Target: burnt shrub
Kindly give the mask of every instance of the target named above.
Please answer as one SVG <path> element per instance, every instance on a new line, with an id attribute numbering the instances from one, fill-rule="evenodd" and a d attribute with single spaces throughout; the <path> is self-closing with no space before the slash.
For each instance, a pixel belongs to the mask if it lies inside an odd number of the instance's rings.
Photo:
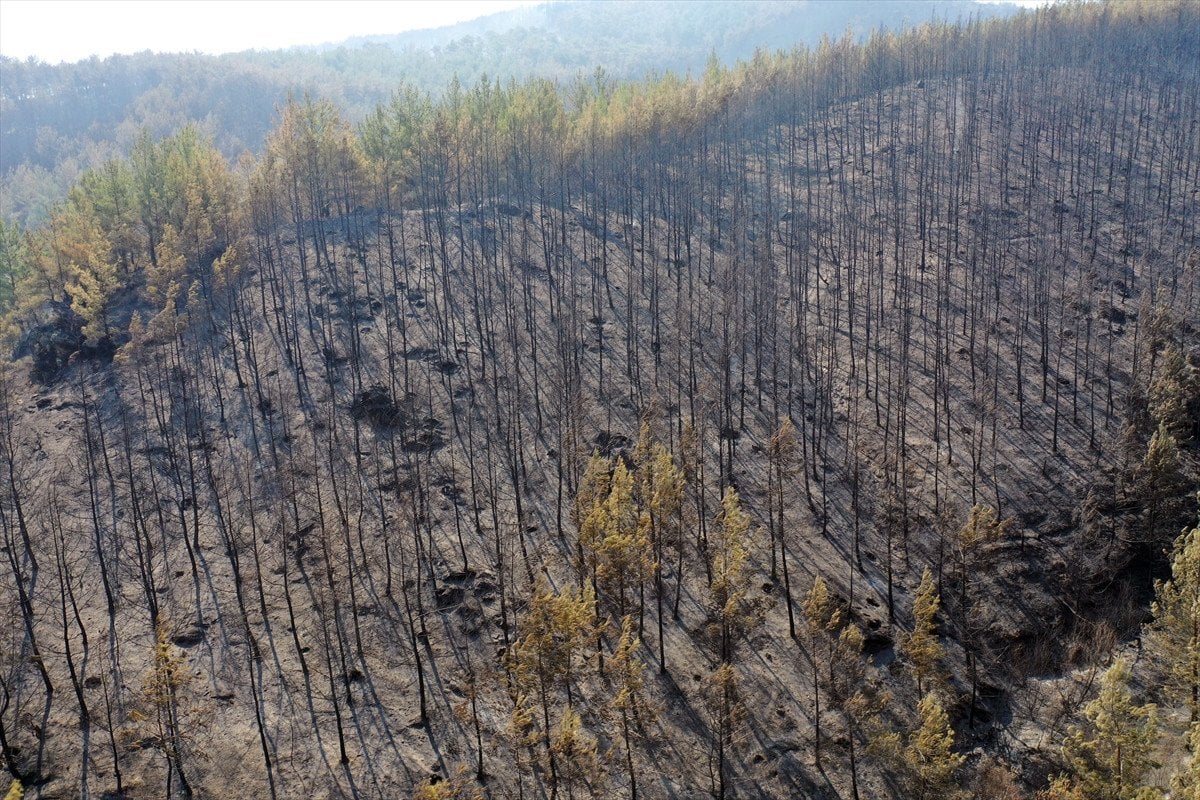
<path id="1" fill-rule="evenodd" d="M 393 399 L 389 390 L 381 384 L 375 384 L 362 391 L 351 404 L 350 411 L 353 418 L 360 420 L 364 420 L 379 430 L 388 430 L 403 426 L 403 411 Z"/>
<path id="2" fill-rule="evenodd" d="M 58 301 L 48 301 L 36 310 L 33 324 L 29 325 L 19 339 L 12 355 L 14 359 L 30 355 L 32 359 L 31 376 L 37 383 L 48 384 L 58 379 L 74 354 L 79 353 L 85 357 L 107 353 L 111 357 L 111 345 L 106 346 L 86 347 L 82 331 L 83 321 L 66 303 Z"/>

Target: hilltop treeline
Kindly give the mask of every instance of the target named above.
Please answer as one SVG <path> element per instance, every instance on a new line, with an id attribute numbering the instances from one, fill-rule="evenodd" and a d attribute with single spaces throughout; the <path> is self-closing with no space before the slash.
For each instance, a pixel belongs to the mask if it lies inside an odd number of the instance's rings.
<path id="1" fill-rule="evenodd" d="M 928 20 L 1002 16 L 1013 12 L 1011 5 L 980 5 L 969 0 L 904 0 L 882 4 L 849 0 L 806 2 L 616 2 L 563 2 L 505 12 L 450 27 L 347 42 L 342 45 L 223 55 L 141 53 L 58 65 L 0 57 L 0 109 L 6 121 L 0 133 L 0 213 L 6 220 L 39 225 L 81 174 L 116 156 L 127 157 L 143 132 L 160 139 L 189 123 L 199 126 L 226 157 L 234 161 L 244 152 L 259 154 L 287 96 L 312 92 L 331 100 L 355 124 L 391 95 L 401 82 L 438 96 L 453 83 L 470 86 L 487 76 L 519 81 L 537 78 L 568 81 L 602 67 L 612 79 L 629 80 L 670 70 L 699 72 L 711 55 L 730 63 L 760 50 L 817 44 L 823 37 L 862 36 L 877 28 L 902 28 Z"/>
<path id="2" fill-rule="evenodd" d="M 710 67 L 692 79 L 481 82 L 437 97 L 404 89 L 352 128 L 333 102 L 312 98 L 287 102 L 261 156 L 230 164 L 196 128 L 138 141 L 131 155 L 86 174 L 40 229 L 2 231 L 0 292 L 15 356 L 0 381 L 0 521 L 7 569 L 0 590 L 12 646 L 0 648 L 0 740 L 6 767 L 30 792 L 205 797 L 230 790 L 265 796 L 744 796 L 1134 798 L 1194 790 L 1196 718 L 1194 530 L 1200 390 L 1197 374 L 1198 11 L 1186 3 L 1053 6 L 1006 20 L 935 26 Z M 1102 667 L 1146 623 L 1145 648 Z"/>

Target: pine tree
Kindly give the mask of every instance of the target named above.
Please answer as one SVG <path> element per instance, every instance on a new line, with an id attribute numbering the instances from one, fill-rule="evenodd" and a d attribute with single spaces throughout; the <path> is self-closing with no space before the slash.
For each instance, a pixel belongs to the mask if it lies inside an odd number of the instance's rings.
<path id="1" fill-rule="evenodd" d="M 583 728 L 581 716 L 569 707 L 563 713 L 550 739 L 549 750 L 556 765 L 555 773 L 558 782 L 567 787 L 569 794 L 573 787 L 582 783 L 588 783 L 594 787 L 603 776 L 597 740 Z"/>
<path id="2" fill-rule="evenodd" d="M 663 574 L 668 548 L 675 551 L 677 571 L 681 572 L 683 542 L 682 537 L 682 512 L 684 492 L 686 487 L 682 470 L 678 468 L 668 450 L 660 444 L 654 448 L 651 470 L 651 489 L 649 501 L 649 514 L 654 552 L 654 573 L 658 632 L 659 672 L 666 673 L 663 608 L 665 597 Z M 676 581 L 681 580 L 681 574 L 676 574 Z"/>
<path id="3" fill-rule="evenodd" d="M 731 663 L 735 628 L 747 618 L 743 606 L 745 602 L 750 518 L 742 509 L 740 499 L 736 491 L 731 487 L 726 489 L 722 502 L 722 509 L 718 516 L 717 537 L 710 544 L 711 571 L 713 576 L 710 590 L 712 603 L 719 628 L 719 661 L 724 664 Z"/>
<path id="4" fill-rule="evenodd" d="M 967 520 L 958 533 L 954 550 L 957 569 L 958 597 L 951 609 L 967 659 L 971 686 L 971 694 L 968 725 L 974 724 L 978 693 L 978 662 L 981 651 L 986 652 L 987 639 L 982 635 L 979 599 L 972 586 L 973 578 L 983 566 L 984 546 L 1002 540 L 1011 526 L 1011 520 L 999 520 L 996 512 L 989 506 L 977 504 L 972 508 Z"/>
<path id="5" fill-rule="evenodd" d="M 651 536 L 651 517 L 649 512 L 639 509 L 634 500 L 635 475 L 619 460 L 610 477 L 602 478 L 602 466 L 593 459 L 576 502 L 581 514 L 590 497 L 590 505 L 580 527 L 579 547 L 582 559 L 581 572 L 590 574 L 593 589 L 616 606 L 617 618 L 623 617 L 630 609 L 631 594 L 636 593 L 641 611 L 644 600 L 644 585 L 656 569 Z M 597 494 L 602 486 L 608 489 L 606 495 Z M 597 606 L 596 623 L 601 624 L 600 612 Z"/>
<path id="6" fill-rule="evenodd" d="M 820 666 L 825 665 L 833 669 L 833 635 L 841 625 L 841 613 L 830 598 L 827 585 L 821 576 L 817 575 L 803 601 L 804 627 L 804 638 L 813 679 L 814 725 L 814 761 L 819 769 L 821 765 L 821 685 L 826 682 L 826 675 Z"/>
<path id="7" fill-rule="evenodd" d="M 615 599 L 619 618 L 628 612 L 631 593 L 641 588 L 655 567 L 650 536 L 650 518 L 648 514 L 640 512 L 634 501 L 634 475 L 619 460 L 611 478 L 609 495 L 603 506 L 602 519 L 596 519 L 602 531 L 599 541 L 595 542 L 597 565 L 597 580 L 610 599 Z"/>
<path id="8" fill-rule="evenodd" d="M 715 761 L 716 793 L 719 800 L 726 798 L 729 754 L 737 739 L 737 734 L 745 713 L 740 696 L 738 674 L 733 664 L 725 663 L 706 676 L 702 689 L 704 706 L 706 710 L 712 735 L 710 752 Z"/>
<path id="9" fill-rule="evenodd" d="M 1152 608 L 1154 618 L 1150 628 L 1150 644 L 1170 669 L 1168 685 L 1179 692 L 1189 709 L 1189 721 L 1194 724 L 1200 721 L 1200 523 L 1196 527 L 1182 532 L 1175 542 L 1171 554 L 1171 577 L 1164 581 L 1156 581 L 1156 598 Z"/>
<path id="10" fill-rule="evenodd" d="M 968 569 L 981 547 L 986 544 L 1000 541 L 1012 526 L 1012 520 L 999 520 L 994 509 L 987 505 L 977 504 L 972 508 L 967 521 L 960 530 L 958 538 L 958 545 L 961 568 Z"/>
<path id="11" fill-rule="evenodd" d="M 1180 456 L 1177 440 L 1165 423 L 1160 422 L 1148 445 L 1142 466 L 1143 482 L 1149 498 L 1156 499 L 1168 492 L 1178 482 L 1180 463 Z"/>
<path id="12" fill-rule="evenodd" d="M 0 220 L 0 314 L 6 313 L 16 304 L 19 285 L 30 268 L 25 250 L 25 242 L 18 224 Z"/>
<path id="13" fill-rule="evenodd" d="M 1141 782 L 1156 765 L 1152 758 L 1157 739 L 1157 713 L 1154 704 L 1135 706 L 1129 689 L 1130 669 L 1124 658 L 1117 658 L 1103 676 L 1099 696 L 1085 707 L 1086 726 L 1072 730 L 1064 746 L 1064 754 L 1083 795 L 1090 800 L 1138 800 Z"/>
<path id="14" fill-rule="evenodd" d="M 693 421 L 689 419 L 684 425 L 680 438 L 679 452 L 681 469 L 686 485 L 691 487 L 691 497 L 696 517 L 696 531 L 695 546 L 705 566 L 706 577 L 711 583 L 711 567 L 708 549 L 706 499 L 704 486 L 702 481 L 705 459 L 704 451 L 700 444 L 699 433 Z M 674 609 L 678 616 L 680 591 L 682 580 L 682 569 L 677 581 Z"/>
<path id="15" fill-rule="evenodd" d="M 516 735 L 526 741 L 542 740 L 548 761 L 549 778 L 552 789 L 558 786 L 558 762 L 554 739 L 558 733 L 552 720 L 551 710 L 559 689 L 570 690 L 575 660 L 593 633 L 594 598 L 589 586 L 581 590 L 556 592 L 540 581 L 535 587 L 527 610 L 518 624 L 518 638 L 508 653 L 508 663 L 513 684 L 514 710 L 512 726 Z M 540 721 L 530 712 L 529 702 L 537 697 Z"/>
<path id="16" fill-rule="evenodd" d="M 1035 794 L 1035 800 L 1088 800 L 1080 786 L 1072 781 L 1066 775 L 1060 775 L 1051 779 L 1047 788 L 1039 791 Z"/>
<path id="17" fill-rule="evenodd" d="M 776 567 L 775 544 L 780 541 L 784 528 L 784 487 L 798 446 L 794 426 L 789 418 L 785 418 L 778 429 L 771 437 L 767 444 L 768 466 L 768 506 L 771 510 L 773 519 L 770 528 L 772 539 L 772 579 L 775 579 Z"/>
<path id="18" fill-rule="evenodd" d="M 181 298 L 180 286 L 186 287 L 186 262 L 182 253 L 178 234 L 173 226 L 168 224 L 164 229 L 156 249 L 156 261 L 146 268 L 146 291 L 151 302 L 160 309 L 169 301 L 174 302 Z"/>
<path id="19" fill-rule="evenodd" d="M 1181 468 L 1182 461 L 1177 440 L 1164 421 L 1160 422 L 1148 445 L 1139 473 L 1139 494 L 1146 506 L 1144 527 L 1147 535 L 1151 541 L 1163 541 L 1177 530 L 1178 514 L 1181 509 L 1180 492 L 1184 485 Z"/>
<path id="20" fill-rule="evenodd" d="M 609 528 L 608 504 L 611 482 L 611 462 L 595 451 L 588 463 L 578 489 L 572 511 L 573 519 L 578 529 L 577 552 L 577 567 L 580 591 L 587 585 L 593 600 L 593 626 L 597 656 L 603 669 L 601 612 L 600 603 L 600 552 Z"/>
<path id="21" fill-rule="evenodd" d="M 67 266 L 67 281 L 64 288 L 71 301 L 72 310 L 84 320 L 83 333 L 90 343 L 94 344 L 111 335 L 110 302 L 121 285 L 116 265 L 112 258 L 108 243 L 94 215 L 73 208 L 63 212 L 54 224 L 61 227 L 54 240 L 58 256 Z"/>
<path id="22" fill-rule="evenodd" d="M 633 753 L 633 725 L 640 717 L 645 706 L 643 691 L 642 665 L 634 655 L 641 644 L 635 634 L 631 616 L 626 616 L 622 621 L 621 633 L 610 661 L 609 673 L 616 691 L 611 705 L 619 712 L 621 720 L 621 736 L 624 744 L 626 769 L 630 781 L 631 797 L 635 800 L 638 796 L 638 785 Z"/>
<path id="23" fill-rule="evenodd" d="M 592 597 L 588 590 L 555 592 L 542 582 L 535 587 L 528 609 L 519 622 L 518 631 L 519 637 L 512 647 L 511 664 L 518 678 L 523 679 L 547 692 L 570 680 L 575 658 L 582 643 L 589 637 Z"/>
<path id="24" fill-rule="evenodd" d="M 846 718 L 848 751 L 851 771 L 852 793 L 855 800 L 859 799 L 857 752 L 857 740 L 867 721 L 876 718 L 888 699 L 885 694 L 875 692 L 868 682 L 867 663 L 863 653 L 865 638 L 858 626 L 852 623 L 842 628 L 834 645 L 830 666 L 830 680 L 829 693 Z"/>
<path id="25" fill-rule="evenodd" d="M 18 315 L 27 314 L 45 300 L 70 302 L 64 286 L 70 281 L 67 271 L 67 260 L 63 257 L 62 248 L 58 241 L 63 232 L 63 213 L 53 215 L 46 227 L 26 233 L 21 249 L 25 264 L 23 280 L 16 284 L 14 312 Z"/>
<path id="26" fill-rule="evenodd" d="M 242 251 L 236 242 L 229 245 L 221 256 L 213 261 L 212 269 L 215 285 L 218 289 L 228 290 L 234 286 L 243 266 Z"/>
<path id="27" fill-rule="evenodd" d="M 940 607 L 940 597 L 936 590 L 931 571 L 927 567 L 924 572 L 914 600 L 913 612 L 914 618 L 914 629 L 901 643 L 901 652 L 906 658 L 917 684 L 918 692 L 924 693 L 927 680 L 937 675 L 937 670 L 943 655 L 943 649 L 936 635 L 935 618 Z"/>
<path id="28" fill-rule="evenodd" d="M 1152 420 L 1166 429 L 1178 441 L 1186 441 L 1191 435 L 1193 426 L 1189 411 L 1189 401 L 1197 395 L 1197 378 L 1183 351 L 1172 344 L 1164 350 L 1149 393 L 1149 407 Z"/>
<path id="29" fill-rule="evenodd" d="M 949 723 L 948 716 L 933 692 L 924 695 L 918 706 L 919 726 L 908 738 L 903 757 L 914 800 L 927 800 L 931 798 L 952 798 L 961 796 L 953 776 L 966 758 L 953 752 L 954 732 Z"/>
<path id="30" fill-rule="evenodd" d="M 98 225 L 114 264 L 122 278 L 127 278 L 138 259 L 142 241 L 136 230 L 135 203 L 133 197 L 132 173 L 125 161 L 113 159 L 85 173 L 71 191 L 69 202 L 76 210 L 85 211 Z"/>
<path id="31" fill-rule="evenodd" d="M 1200 800 L 1200 724 L 1192 724 L 1188 736 L 1188 747 L 1190 756 L 1187 765 L 1183 770 L 1172 777 L 1171 784 L 1172 800 Z"/>
<path id="32" fill-rule="evenodd" d="M 716 759 L 717 793 L 719 798 L 725 798 L 728 755 L 741 714 L 738 689 L 738 676 L 733 663 L 735 633 L 751 619 L 745 606 L 750 518 L 743 510 L 737 491 L 730 487 L 725 490 L 717 520 L 716 536 L 709 542 L 710 569 L 712 576 L 710 587 L 710 601 L 717 631 L 719 667 L 707 677 L 704 689 L 705 705 L 709 712 L 710 726 L 713 733 L 713 753 Z"/>
<path id="33" fill-rule="evenodd" d="M 639 434 L 631 456 L 635 473 L 635 482 L 633 492 L 635 501 L 639 507 L 648 507 L 652 488 L 653 464 L 653 446 L 650 422 L 650 413 L 645 413 L 642 417 L 639 428 Z"/>
<path id="34" fill-rule="evenodd" d="M 149 703 L 155 724 L 155 742 L 166 758 L 168 765 L 168 788 L 176 778 L 185 797 L 192 797 L 192 790 L 183 768 L 183 748 L 184 730 L 177 697 L 179 689 L 187 683 L 189 677 L 185 660 L 168 638 L 166 624 L 160 623 L 157 629 L 150 667 L 144 678 L 143 695 Z"/>
<path id="35" fill-rule="evenodd" d="M 572 522 L 580 529 L 596 504 L 603 502 L 609 493 L 609 484 L 612 466 L 610 460 L 604 457 L 597 451 L 593 451 L 588 461 L 577 490 L 572 510 Z"/>
<path id="36" fill-rule="evenodd" d="M 959 800 L 964 794 L 957 787 L 954 776 L 965 760 L 964 756 L 953 753 L 954 733 L 947 714 L 934 692 L 928 692 L 918 702 L 918 726 L 906 735 L 885 729 L 877 720 L 869 744 L 869 751 L 891 767 L 900 778 L 905 790 L 905 800 L 928 800 L 933 797 L 942 800 Z"/>

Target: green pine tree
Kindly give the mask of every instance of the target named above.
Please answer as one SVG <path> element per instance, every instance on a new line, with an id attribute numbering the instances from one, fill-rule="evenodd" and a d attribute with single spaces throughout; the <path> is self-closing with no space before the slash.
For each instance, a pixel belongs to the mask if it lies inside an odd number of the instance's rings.
<path id="1" fill-rule="evenodd" d="M 926 567 L 916 594 L 913 607 L 914 621 L 913 631 L 901 642 L 900 648 L 917 683 L 918 692 L 924 693 L 927 681 L 937 676 L 938 667 L 943 655 L 943 649 L 937 637 L 935 618 L 939 610 L 941 601 L 930 570 Z"/>
<path id="2" fill-rule="evenodd" d="M 1187 765 L 1183 770 L 1172 777 L 1171 790 L 1173 800 L 1200 800 L 1200 724 L 1193 724 L 1190 729 L 1188 737 L 1188 743 L 1190 756 Z"/>
<path id="3" fill-rule="evenodd" d="M 1072 730 L 1064 746 L 1064 754 L 1084 797 L 1090 800 L 1138 800 L 1142 782 L 1156 764 L 1152 758 L 1157 741 L 1158 721 L 1154 704 L 1135 705 L 1129 688 L 1130 668 L 1124 658 L 1117 658 L 1103 676 L 1099 696 L 1085 707 L 1086 724 Z"/>
<path id="4" fill-rule="evenodd" d="M 1190 723 L 1200 722 L 1200 523 L 1196 526 L 1181 533 L 1175 542 L 1171 554 L 1172 575 L 1168 580 L 1155 582 L 1156 598 L 1152 608 L 1154 616 L 1149 632 L 1149 643 L 1170 668 L 1168 683 L 1188 706 Z"/>
<path id="5" fill-rule="evenodd" d="M 908 738 L 903 757 L 914 800 L 927 800 L 931 798 L 954 798 L 962 795 L 955 782 L 955 773 L 964 762 L 966 758 L 953 752 L 954 734 L 947 714 L 933 692 L 924 695 L 918 706 L 919 726 Z"/>

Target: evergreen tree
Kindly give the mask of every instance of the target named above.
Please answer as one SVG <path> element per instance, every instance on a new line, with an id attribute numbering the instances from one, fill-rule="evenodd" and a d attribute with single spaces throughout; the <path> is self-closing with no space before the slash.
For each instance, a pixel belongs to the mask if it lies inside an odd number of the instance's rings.
<path id="1" fill-rule="evenodd" d="M 1012 525 L 1012 520 L 999 520 L 994 509 L 987 505 L 977 504 L 972 508 L 967 521 L 960 530 L 957 545 L 960 574 L 960 582 L 965 586 L 968 581 L 967 572 L 973 567 L 980 548 L 986 544 L 1001 541 Z"/>
<path id="2" fill-rule="evenodd" d="M 709 553 L 712 578 L 710 589 L 711 612 L 715 619 L 719 666 L 705 680 L 704 697 L 713 736 L 713 754 L 716 760 L 717 794 L 719 798 L 725 798 L 728 756 L 742 712 L 740 703 L 738 675 L 733 663 L 735 637 L 750 618 L 745 607 L 750 518 L 742 509 L 740 499 L 735 489 L 728 487 L 725 492 L 717 519 L 716 535 L 710 541 Z"/>
<path id="3" fill-rule="evenodd" d="M 635 593 L 639 601 L 639 610 L 644 610 L 644 585 L 656 568 L 651 533 L 651 512 L 641 510 L 635 502 L 635 475 L 619 459 L 610 476 L 603 476 L 603 461 L 594 456 L 577 497 L 578 514 L 583 514 L 579 540 L 582 561 L 581 570 L 590 574 L 594 590 L 616 606 L 617 618 L 623 618 L 630 609 L 630 603 Z M 600 612 L 597 608 L 597 626 L 600 622 Z M 598 493 L 601 488 L 607 489 L 606 494 Z M 590 507 L 584 513 L 590 497 Z"/>
<path id="4" fill-rule="evenodd" d="M 913 605 L 914 627 L 911 633 L 902 640 L 900 648 L 908 663 L 917 684 L 918 692 L 925 693 L 926 681 L 936 676 L 943 654 L 943 649 L 937 637 L 935 618 L 940 607 L 940 597 L 936 589 L 930 569 L 927 567 L 924 571 Z"/>
<path id="5" fill-rule="evenodd" d="M 727 778 L 729 755 L 737 740 L 737 734 L 745 713 L 741 698 L 739 677 L 734 665 L 727 663 L 720 665 L 706 677 L 702 687 L 702 695 L 711 733 L 711 743 L 710 754 L 715 762 L 714 768 L 709 770 L 716 776 L 716 796 L 721 800 L 727 796 Z"/>
<path id="6" fill-rule="evenodd" d="M 622 461 L 618 461 L 612 475 L 608 497 L 603 506 L 595 508 L 589 519 L 599 526 L 601 532 L 599 540 L 595 542 L 598 581 L 610 599 L 615 600 L 619 618 L 628 613 L 631 594 L 642 587 L 655 568 L 650 537 L 650 516 L 640 512 L 634 501 L 634 476 Z"/>
<path id="7" fill-rule="evenodd" d="M 589 560 L 590 553 L 594 551 L 603 535 L 603 506 L 609 495 L 612 463 L 595 450 L 589 459 L 583 475 L 579 483 L 571 509 L 572 521 L 579 532 L 579 568 L 582 576 L 586 566 L 590 566 L 593 562 Z"/>
<path id="8" fill-rule="evenodd" d="M 569 794 L 575 786 L 586 783 L 594 787 L 603 776 L 597 740 L 584 729 L 580 715 L 569 707 L 563 713 L 550 739 L 549 750 L 555 764 L 556 786 L 560 784 L 566 787 Z"/>
<path id="9" fill-rule="evenodd" d="M 97 168 L 85 173 L 70 193 L 69 204 L 93 218 L 99 227 L 109 250 L 110 258 L 122 279 L 127 278 L 139 260 L 141 252 L 141 242 L 136 230 L 135 206 L 132 195 L 131 171 L 124 160 L 112 159 Z"/>
<path id="10" fill-rule="evenodd" d="M 1160 422 L 1148 445 L 1139 473 L 1140 497 L 1145 502 L 1145 531 L 1151 541 L 1161 541 L 1178 530 L 1178 515 L 1182 508 L 1180 494 L 1184 484 L 1181 470 L 1182 460 L 1177 440 L 1165 422 Z"/>
<path id="11" fill-rule="evenodd" d="M 1193 425 L 1189 412 L 1189 403 L 1197 394 L 1197 378 L 1183 351 L 1172 344 L 1164 349 L 1149 395 L 1151 417 L 1156 424 L 1164 427 L 1178 441 L 1185 441 L 1191 437 Z"/>
<path id="12" fill-rule="evenodd" d="M 16 304 L 17 298 L 18 286 L 29 269 L 25 249 L 24 239 L 19 226 L 15 222 L 10 223 L 0 218 L 0 314 L 6 313 Z"/>
<path id="13" fill-rule="evenodd" d="M 852 791 L 855 800 L 859 798 L 857 753 L 858 755 L 858 738 L 863 732 L 869 721 L 877 718 L 879 713 L 890 699 L 869 684 L 867 661 L 863 653 L 865 638 L 859 627 L 852 623 L 842 628 L 834 645 L 829 668 L 830 679 L 829 694 L 845 716 L 847 724 L 847 742 L 851 773 Z"/>
<path id="14" fill-rule="evenodd" d="M 1157 581 L 1155 586 L 1156 598 L 1152 608 L 1154 619 L 1150 627 L 1150 643 L 1170 669 L 1168 685 L 1179 693 L 1189 709 L 1189 721 L 1194 724 L 1200 721 L 1200 523 L 1196 527 L 1182 532 L 1175 542 L 1171 554 L 1171 577 L 1164 581 Z"/>
<path id="15" fill-rule="evenodd" d="M 1191 724 L 1188 736 L 1188 743 L 1189 757 L 1186 767 L 1181 771 L 1173 776 L 1171 782 L 1171 793 L 1172 800 L 1200 800 L 1200 724 Z"/>
<path id="16" fill-rule="evenodd" d="M 638 798 L 638 784 L 633 752 L 634 723 L 639 720 L 645 706 L 643 691 L 642 665 L 634 655 L 641 644 L 635 634 L 631 616 L 627 616 L 622 620 L 621 633 L 610 661 L 609 671 L 615 691 L 611 706 L 620 713 L 622 739 L 624 747 L 624 758 L 631 791 L 631 798 Z"/>
<path id="17" fill-rule="evenodd" d="M 829 595 L 827 584 L 821 576 L 817 575 L 803 601 L 804 629 L 804 639 L 813 680 L 814 726 L 814 762 L 819 768 L 821 764 L 821 687 L 826 681 L 827 674 L 822 666 L 832 670 L 834 665 L 833 652 L 834 635 L 841 624 L 841 612 L 836 607 Z"/>
<path id="18" fill-rule="evenodd" d="M 909 737 L 904 752 L 904 760 L 914 800 L 928 800 L 932 798 L 955 798 L 962 794 L 956 787 L 954 775 L 966 758 L 953 752 L 954 732 L 949 723 L 948 716 L 933 692 L 924 695 L 918 706 L 919 726 Z"/>
<path id="19" fill-rule="evenodd" d="M 169 639 L 165 624 L 159 622 L 150 667 L 144 678 L 143 695 L 148 702 L 155 726 L 155 742 L 166 758 L 168 766 L 168 788 L 177 780 L 181 791 L 185 797 L 192 797 L 192 790 L 183 767 L 183 746 L 185 727 L 178 701 L 178 691 L 188 682 L 189 676 L 186 661 Z"/>
<path id="20" fill-rule="evenodd" d="M 965 760 L 964 756 L 954 753 L 953 748 L 955 735 L 947 714 L 934 692 L 928 692 L 918 702 L 918 721 L 916 729 L 906 735 L 877 728 L 870 741 L 870 751 L 880 757 L 894 769 L 903 783 L 906 800 L 929 800 L 934 797 L 943 800 L 957 800 L 964 795 L 958 788 L 954 776 Z"/>
<path id="21" fill-rule="evenodd" d="M 986 505 L 976 504 L 971 510 L 966 523 L 962 526 L 956 539 L 954 551 L 957 568 L 958 597 L 951 609 L 966 656 L 971 686 L 971 695 L 968 724 L 974 724 L 978 693 L 979 658 L 987 651 L 988 639 L 983 634 L 981 619 L 982 599 L 973 586 L 975 577 L 983 567 L 984 546 L 1002 540 L 1011 526 L 1011 520 L 999 520 L 995 510 Z"/>
<path id="22" fill-rule="evenodd" d="M 1145 484 L 1151 496 L 1157 496 L 1165 491 L 1169 487 L 1177 483 L 1180 458 L 1177 439 L 1164 422 L 1160 422 L 1148 445 L 1142 466 Z"/>
<path id="23" fill-rule="evenodd" d="M 1088 800 L 1140 800 L 1141 782 L 1156 765 L 1152 757 L 1157 739 L 1157 711 L 1153 704 L 1135 705 L 1129 689 L 1130 669 L 1124 658 L 1117 658 L 1103 676 L 1099 696 L 1085 707 L 1084 714 L 1087 721 L 1083 727 L 1072 730 L 1064 746 L 1064 752 L 1075 782 Z"/>
<path id="24" fill-rule="evenodd" d="M 1047 788 L 1039 791 L 1035 795 L 1035 800 L 1088 800 L 1080 786 L 1072 781 L 1066 775 L 1060 775 L 1051 779 Z"/>
<path id="25" fill-rule="evenodd" d="M 146 268 L 146 290 L 151 303 L 160 310 L 169 300 L 173 302 L 181 298 L 181 287 L 186 288 L 185 280 L 187 270 L 186 261 L 182 253 L 178 234 L 172 225 L 167 224 L 160 236 L 156 250 L 156 261 Z"/>
<path id="26" fill-rule="evenodd" d="M 796 432 L 790 418 L 785 418 L 768 443 L 768 512 L 770 520 L 771 550 L 771 571 L 772 581 L 776 578 L 777 564 L 782 566 L 784 589 L 784 597 L 788 614 L 789 632 L 794 638 L 796 630 L 788 557 L 785 494 L 784 489 L 792 472 L 792 466 L 798 447 Z M 857 515 L 856 511 L 855 544 L 857 558 Z"/>
<path id="27" fill-rule="evenodd" d="M 665 590 L 663 576 L 668 548 L 674 551 L 678 573 L 681 573 L 683 548 L 682 531 L 682 513 L 684 493 L 686 486 L 682 470 L 676 466 L 674 460 L 668 450 L 660 444 L 654 447 L 651 468 L 649 502 L 649 517 L 654 554 L 654 573 L 658 636 L 659 672 L 666 672 L 664 621 Z M 676 574 L 676 581 L 681 580 L 682 574 Z"/>
<path id="28" fill-rule="evenodd" d="M 594 602 L 590 589 L 556 592 L 541 582 L 535 587 L 527 610 L 519 622 L 518 638 L 509 651 L 508 658 L 515 707 L 513 726 L 526 741 L 542 740 L 548 762 L 549 778 L 552 787 L 557 788 L 559 771 L 557 739 L 572 729 L 572 723 L 562 723 L 556 728 L 551 712 L 560 689 L 570 691 L 575 662 L 593 631 L 592 619 Z M 535 697 L 540 715 L 531 712 L 530 704 Z"/>
<path id="29" fill-rule="evenodd" d="M 736 491 L 731 487 L 726 489 L 718 519 L 717 537 L 710 544 L 711 569 L 713 576 L 710 593 L 718 627 L 719 661 L 724 664 L 732 663 L 733 640 L 739 626 L 746 618 L 745 603 L 750 518 L 742 509 L 740 499 Z"/>
<path id="30" fill-rule="evenodd" d="M 639 434 L 631 456 L 634 468 L 634 477 L 635 481 L 633 489 L 634 499 L 639 507 L 647 507 L 653 489 L 652 485 L 653 477 L 653 446 L 649 411 L 642 416 L 639 428 Z"/>
<path id="31" fill-rule="evenodd" d="M 67 266 L 67 282 L 64 288 L 71 301 L 71 308 L 84 320 L 83 333 L 93 345 L 112 334 L 110 303 L 121 284 L 116 265 L 112 258 L 108 242 L 94 216 L 77 208 L 69 208 L 62 213 L 55 224 L 62 227 L 54 242 L 58 256 Z"/>

